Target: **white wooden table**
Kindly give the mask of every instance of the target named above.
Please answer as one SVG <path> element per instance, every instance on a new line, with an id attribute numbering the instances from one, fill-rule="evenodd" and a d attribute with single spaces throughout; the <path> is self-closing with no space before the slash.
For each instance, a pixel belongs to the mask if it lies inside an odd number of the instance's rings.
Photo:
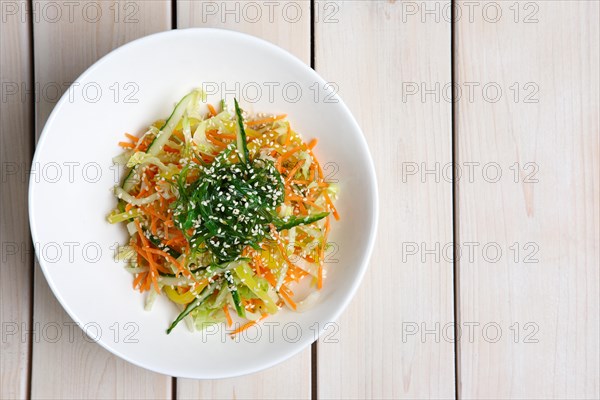
<path id="1" fill-rule="evenodd" d="M 0 398 L 292 398 L 514 398 L 596 399 L 600 397 L 599 336 L 600 195 L 599 2 L 594 0 L 544 1 L 283 1 L 265 2 L 157 0 L 81 1 L 1 0 L 1 236 L 0 305 L 2 326 Z M 250 33 L 278 44 L 315 68 L 326 80 L 337 83 L 340 94 L 359 121 L 371 149 L 379 178 L 381 216 L 376 247 L 362 287 L 341 319 L 334 335 L 282 364 L 255 375 L 217 381 L 195 381 L 162 376 L 131 365 L 77 334 L 50 341 L 43 330 L 54 325 L 66 327 L 72 322 L 55 299 L 32 255 L 27 216 L 27 173 L 38 135 L 61 92 L 97 59 L 122 44 L 154 32 L 187 27 L 221 27 Z"/>

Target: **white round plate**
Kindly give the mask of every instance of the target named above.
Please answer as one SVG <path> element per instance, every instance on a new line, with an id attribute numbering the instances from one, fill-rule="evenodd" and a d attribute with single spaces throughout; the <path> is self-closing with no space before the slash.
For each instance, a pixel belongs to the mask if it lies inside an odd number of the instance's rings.
<path id="1" fill-rule="evenodd" d="M 362 132 L 346 106 L 320 76 L 302 62 L 277 46 L 248 35 L 217 29 L 188 29 L 164 32 L 136 40 L 113 51 L 85 71 L 59 101 L 46 123 L 35 153 L 29 196 L 30 225 L 38 259 L 50 287 L 69 315 L 98 343 L 113 353 L 141 367 L 172 376 L 202 379 L 232 377 L 257 371 L 279 363 L 310 345 L 324 329 L 335 332 L 333 324 L 354 294 L 363 277 L 374 242 L 378 214 L 377 187 L 373 164 Z M 144 295 L 132 289 L 132 276 L 113 258 L 116 245 L 126 243 L 127 235 L 124 225 L 108 225 L 106 217 L 116 204 L 111 188 L 120 181 L 119 170 L 112 165 L 112 158 L 121 152 L 116 143 L 124 139 L 124 132 L 141 133 L 155 120 L 167 117 L 175 103 L 195 87 L 203 87 L 214 105 L 224 96 L 231 106 L 235 95 L 248 112 L 287 113 L 293 128 L 306 139 L 319 138 L 316 152 L 330 180 L 338 180 L 342 190 L 337 204 L 342 220 L 332 223 L 331 240 L 334 244 L 327 256 L 325 283 L 317 304 L 303 314 L 283 310 L 233 340 L 222 326 L 191 333 L 182 322 L 169 336 L 165 330 L 180 311 L 165 299 L 159 299 L 151 311 L 144 311 Z"/>

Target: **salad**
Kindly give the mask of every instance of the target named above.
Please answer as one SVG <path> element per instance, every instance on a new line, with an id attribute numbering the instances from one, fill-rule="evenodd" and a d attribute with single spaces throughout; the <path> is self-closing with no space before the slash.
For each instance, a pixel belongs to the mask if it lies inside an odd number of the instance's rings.
<path id="1" fill-rule="evenodd" d="M 179 313 L 167 330 L 168 334 L 183 320 L 192 330 L 223 322 L 232 327 L 234 318 L 245 322 L 230 334 L 235 335 L 284 307 L 301 312 L 316 302 L 325 276 L 323 267 L 331 218 L 340 219 L 334 204 L 338 191 L 337 185 L 326 182 L 323 171 L 314 153 L 316 138 L 307 143 L 293 130 L 285 115 L 249 115 L 241 110 L 235 98 L 232 111 L 222 99 L 217 109 L 207 102 L 206 94 L 195 89 L 180 100 L 167 120 L 154 122 L 140 138 L 126 133 L 127 140 L 118 143 L 125 151 L 113 160 L 127 168 L 122 185 L 113 187 L 119 204 L 107 218 L 110 223 L 125 223 L 130 236 L 129 242 L 119 248 L 117 259 L 127 262 L 126 268 L 133 276 L 133 288 L 147 294 L 145 308 L 150 310 L 158 295 L 164 295 L 179 308 Z M 302 281 L 307 282 L 312 291 L 303 299 L 298 299 L 293 290 Z"/>

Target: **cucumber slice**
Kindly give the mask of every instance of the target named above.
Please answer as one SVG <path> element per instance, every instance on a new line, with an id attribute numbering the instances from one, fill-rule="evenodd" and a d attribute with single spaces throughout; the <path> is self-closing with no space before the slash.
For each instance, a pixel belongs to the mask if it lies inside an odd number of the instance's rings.
<path id="1" fill-rule="evenodd" d="M 186 307 L 172 323 L 167 330 L 167 334 L 169 334 L 181 320 L 182 320 L 196 308 L 201 305 L 203 301 L 207 299 L 214 291 L 216 286 L 221 283 L 215 282 L 207 287 L 198 295 L 196 299 L 187 305 Z"/>
<path id="2" fill-rule="evenodd" d="M 247 146 L 246 135 L 243 124 L 242 112 L 238 104 L 237 99 L 234 98 L 235 108 L 236 113 L 237 117 L 238 126 L 237 137 L 237 149 L 240 154 L 240 156 L 242 163 L 247 164 L 249 159 L 249 154 Z"/>
<path id="3" fill-rule="evenodd" d="M 148 148 L 146 152 L 149 154 L 156 156 L 162 149 L 171 136 L 175 128 L 183 116 L 189 104 L 196 101 L 199 95 L 199 91 L 195 90 L 182 98 L 176 106 L 169 117 L 161 128 L 158 134 Z M 126 177 L 123 185 L 123 189 L 128 192 L 134 187 L 137 182 L 135 178 L 138 167 L 136 164 L 129 172 Z"/>

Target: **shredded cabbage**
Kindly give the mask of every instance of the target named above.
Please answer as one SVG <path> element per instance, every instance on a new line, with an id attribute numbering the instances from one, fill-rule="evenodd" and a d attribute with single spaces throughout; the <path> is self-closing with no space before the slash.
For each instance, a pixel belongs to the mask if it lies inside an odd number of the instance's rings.
<path id="1" fill-rule="evenodd" d="M 232 324 L 232 317 L 256 322 L 286 306 L 301 313 L 316 304 L 323 281 L 323 251 L 330 227 L 329 212 L 339 217 L 331 200 L 338 198 L 339 186 L 324 181 L 322 176 L 311 172 L 318 168 L 312 148 L 291 126 L 285 115 L 250 114 L 241 110 L 236 98 L 231 112 L 223 100 L 217 108 L 207 104 L 206 93 L 195 89 L 178 102 L 167 119 L 155 121 L 140 138 L 126 135 L 131 142 L 121 144 L 125 151 L 112 161 L 130 169 L 121 186 L 114 187 L 114 194 L 119 200 L 116 208 L 106 217 L 110 223 L 124 223 L 130 236 L 129 244 L 119 248 L 115 259 L 127 263 L 126 270 L 134 275 L 135 288 L 142 292 L 149 291 L 145 301 L 145 309 L 150 310 L 160 294 L 179 308 L 179 314 L 168 329 L 167 334 L 182 320 L 192 331 L 225 322 L 233 329 L 241 324 Z M 316 290 L 302 301 L 294 300 L 294 284 L 303 278 Z"/>

